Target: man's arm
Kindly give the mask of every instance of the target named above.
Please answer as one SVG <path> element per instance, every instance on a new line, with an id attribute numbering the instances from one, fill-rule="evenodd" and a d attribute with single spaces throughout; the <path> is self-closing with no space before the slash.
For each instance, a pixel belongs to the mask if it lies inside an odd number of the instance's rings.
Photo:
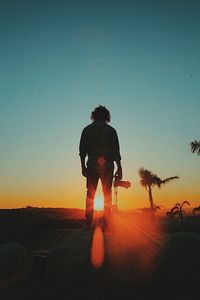
<path id="1" fill-rule="evenodd" d="M 85 165 L 85 157 L 80 157 L 81 161 L 82 175 L 85 177 L 87 177 L 87 169 Z"/>
<path id="2" fill-rule="evenodd" d="M 121 161 L 119 160 L 120 161 L 116 161 L 117 166 L 117 170 L 114 176 L 117 177 L 118 180 L 121 180 L 123 175 L 122 174 L 122 170 Z"/>
<path id="3" fill-rule="evenodd" d="M 86 137 L 85 128 L 82 132 L 80 140 L 79 149 L 79 154 L 81 161 L 82 176 L 83 175 L 85 178 L 87 175 L 87 169 L 85 165 L 85 158 L 87 153 L 86 148 Z"/>
<path id="4" fill-rule="evenodd" d="M 121 160 L 120 149 L 118 137 L 116 130 L 114 130 L 113 135 L 112 144 L 114 160 L 116 162 L 117 166 L 117 170 L 115 174 L 115 175 L 118 179 L 119 180 L 123 179 L 122 178 L 122 171 Z"/>

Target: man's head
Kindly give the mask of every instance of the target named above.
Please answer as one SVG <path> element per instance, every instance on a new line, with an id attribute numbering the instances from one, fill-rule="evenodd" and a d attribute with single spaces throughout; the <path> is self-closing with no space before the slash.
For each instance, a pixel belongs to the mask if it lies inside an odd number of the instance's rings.
<path id="1" fill-rule="evenodd" d="M 107 110 L 105 106 L 103 106 L 99 105 L 99 106 L 95 108 L 93 112 L 91 114 L 91 120 L 95 121 L 99 121 L 110 122 L 111 117 L 110 114 L 109 110 Z"/>

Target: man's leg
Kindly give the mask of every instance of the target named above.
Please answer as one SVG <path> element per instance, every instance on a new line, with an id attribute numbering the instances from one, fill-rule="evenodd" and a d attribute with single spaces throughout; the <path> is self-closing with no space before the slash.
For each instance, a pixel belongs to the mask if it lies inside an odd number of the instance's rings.
<path id="1" fill-rule="evenodd" d="M 92 169 L 87 169 L 87 188 L 86 207 L 86 211 L 85 215 L 86 219 L 86 226 L 89 227 L 92 225 L 93 218 L 94 204 L 94 198 L 98 183 L 99 177 L 96 171 Z"/>
<path id="2" fill-rule="evenodd" d="M 111 212 L 112 204 L 112 192 L 113 174 L 113 169 L 109 170 L 105 170 L 104 174 L 101 177 L 102 185 L 104 196 L 104 219 L 106 226 L 108 223 Z"/>

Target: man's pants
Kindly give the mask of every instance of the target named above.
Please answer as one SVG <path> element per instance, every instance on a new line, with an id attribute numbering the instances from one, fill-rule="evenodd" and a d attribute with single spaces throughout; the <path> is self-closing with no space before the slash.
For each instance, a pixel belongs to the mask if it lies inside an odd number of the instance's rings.
<path id="1" fill-rule="evenodd" d="M 102 188 L 104 196 L 104 221 L 108 221 L 111 212 L 112 202 L 112 191 L 113 173 L 113 169 L 106 169 L 102 171 L 97 171 L 96 169 L 92 169 L 88 168 L 87 171 L 87 188 L 86 209 L 86 213 L 85 215 L 86 219 L 86 223 L 88 226 L 92 225 L 93 218 L 94 204 L 94 199 L 99 179 L 101 180 Z"/>

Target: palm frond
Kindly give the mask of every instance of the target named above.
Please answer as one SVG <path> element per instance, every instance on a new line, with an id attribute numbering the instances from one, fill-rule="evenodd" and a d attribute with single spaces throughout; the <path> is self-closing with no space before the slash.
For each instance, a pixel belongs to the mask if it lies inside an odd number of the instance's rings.
<path id="1" fill-rule="evenodd" d="M 192 153 L 198 152 L 197 153 L 199 156 L 200 154 L 200 139 L 199 141 L 195 140 L 190 143 Z"/>
<path id="2" fill-rule="evenodd" d="M 193 209 L 193 215 L 196 216 L 196 212 L 199 211 L 200 211 L 200 206 L 196 207 Z"/>
<path id="3" fill-rule="evenodd" d="M 154 208 L 153 208 L 155 211 L 161 208 L 160 207 L 159 205 L 154 205 Z"/>
<path id="4" fill-rule="evenodd" d="M 159 189 L 161 186 L 162 182 L 161 178 L 160 178 L 155 174 L 153 174 L 153 179 L 152 177 L 153 182 L 153 185 L 158 187 Z"/>
<path id="5" fill-rule="evenodd" d="M 171 213 L 174 214 L 175 211 L 179 211 L 179 207 L 180 206 L 176 205 L 171 209 Z"/>
<path id="6" fill-rule="evenodd" d="M 180 217 L 180 211 L 178 210 L 173 212 L 173 218 L 175 215 L 179 215 Z"/>
<path id="7" fill-rule="evenodd" d="M 162 184 L 165 184 L 172 180 L 176 179 L 180 179 L 179 178 L 178 176 L 174 176 L 172 177 L 167 178 L 163 180 L 162 179 Z"/>
<path id="8" fill-rule="evenodd" d="M 140 168 L 138 171 L 139 175 L 141 179 L 140 178 L 140 183 L 143 187 L 147 188 L 145 187 L 148 187 L 152 185 L 152 176 L 153 176 L 152 172 L 143 168 Z"/>
<path id="9" fill-rule="evenodd" d="M 156 186 L 160 187 L 162 183 L 162 180 L 155 174 L 151 171 L 143 168 L 140 168 L 138 172 L 139 172 L 139 175 L 141 179 L 140 182 L 143 187 L 151 187 Z"/>
<path id="10" fill-rule="evenodd" d="M 181 211 L 182 215 L 186 215 L 186 212 L 182 209 Z"/>
<path id="11" fill-rule="evenodd" d="M 165 211 L 166 209 L 166 207 L 164 205 L 160 205 L 160 210 L 162 207 Z"/>
<path id="12" fill-rule="evenodd" d="M 190 203 L 187 201 L 183 201 L 181 205 L 181 209 L 185 203 L 186 204 L 190 206 Z"/>

